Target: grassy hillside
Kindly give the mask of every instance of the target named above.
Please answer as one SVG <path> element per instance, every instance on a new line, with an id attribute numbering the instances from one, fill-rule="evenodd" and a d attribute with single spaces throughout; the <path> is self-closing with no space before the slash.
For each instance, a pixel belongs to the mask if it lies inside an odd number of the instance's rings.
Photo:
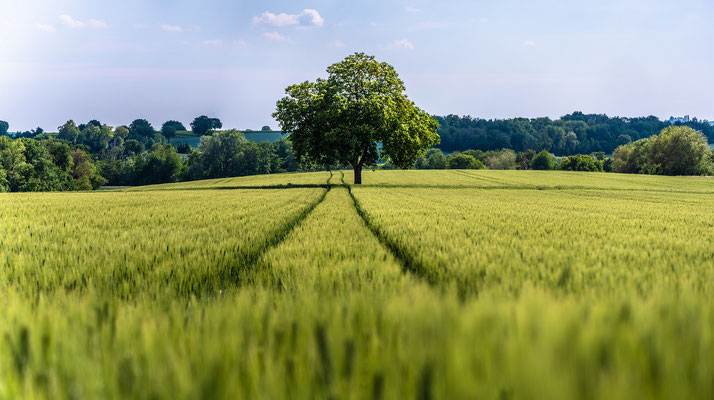
<path id="1" fill-rule="evenodd" d="M 151 186 L 111 192 L 0 194 L 0 337 L 0 398 L 391 398 L 538 398 L 559 399 L 704 398 L 714 397 L 714 246 L 714 179 L 564 172 L 560 171 L 365 171 L 363 186 L 351 186 L 351 171 L 256 176 Z"/>
<path id="2" fill-rule="evenodd" d="M 279 131 L 251 131 L 249 132 L 243 132 L 243 133 L 247 140 L 253 141 L 258 143 L 263 142 L 274 142 L 284 137 L 288 137 Z M 200 143 L 201 136 L 196 136 L 190 131 L 179 131 L 175 137 L 169 139 L 169 142 L 175 145 L 178 145 L 182 143 L 186 143 L 193 148 L 196 149 Z"/>

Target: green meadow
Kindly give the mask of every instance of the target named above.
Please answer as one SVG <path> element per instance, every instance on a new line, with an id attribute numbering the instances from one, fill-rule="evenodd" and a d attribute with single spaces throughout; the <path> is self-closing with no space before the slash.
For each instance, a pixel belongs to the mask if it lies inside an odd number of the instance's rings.
<path id="1" fill-rule="evenodd" d="M 363 172 L 363 185 L 352 185 L 352 171 L 281 174 L 177 183 L 98 192 L 0 193 L 0 398 L 75 399 L 91 398 L 126 399 L 264 398 L 269 399 L 673 399 L 714 398 L 714 179 L 553 171 L 384 170 Z"/>

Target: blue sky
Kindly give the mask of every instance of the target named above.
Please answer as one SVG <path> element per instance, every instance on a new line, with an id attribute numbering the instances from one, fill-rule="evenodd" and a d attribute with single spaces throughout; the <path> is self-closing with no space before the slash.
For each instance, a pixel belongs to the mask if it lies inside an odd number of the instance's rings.
<path id="1" fill-rule="evenodd" d="M 420 107 L 435 115 L 455 114 L 491 118 L 550 116 L 554 118 L 576 110 L 626 116 L 655 115 L 662 118 L 686 114 L 714 120 L 714 2 L 699 0 L 635 0 L 567 1 L 544 0 L 426 1 L 304 1 L 146 0 L 105 1 L 89 0 L 1 0 L 0 5 L 0 119 L 10 122 L 11 130 L 25 130 L 39 126 L 51 131 L 69 118 L 82 123 L 94 118 L 113 125 L 126 124 L 136 118 L 147 118 L 156 127 L 169 118 L 187 123 L 200 113 L 219 117 L 227 127 L 255 129 L 267 124 L 277 128 L 270 115 L 287 85 L 325 75 L 325 67 L 358 50 L 393 64 L 407 85 L 407 93 Z"/>

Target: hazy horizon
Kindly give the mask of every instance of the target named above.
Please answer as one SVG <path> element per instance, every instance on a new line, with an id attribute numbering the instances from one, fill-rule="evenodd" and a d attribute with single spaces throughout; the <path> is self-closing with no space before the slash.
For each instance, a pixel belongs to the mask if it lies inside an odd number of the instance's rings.
<path id="1" fill-rule="evenodd" d="M 39 126 L 50 132 L 70 118 L 80 124 L 94 118 L 111 125 L 129 124 L 135 118 L 146 118 L 157 128 L 169 118 L 188 124 L 200 114 L 219 117 L 227 128 L 258 129 L 264 125 L 279 128 L 270 115 L 287 85 L 325 75 L 325 67 L 359 50 L 394 65 L 406 84 L 408 95 L 422 108 L 435 115 L 458 114 L 488 119 L 545 116 L 555 119 L 575 111 L 630 117 L 654 115 L 661 119 L 686 115 L 713 120 L 712 98 L 714 57 L 709 42 L 713 32 L 714 5 L 704 1 L 589 1 L 566 5 L 556 1 L 446 1 L 435 4 L 424 1 L 364 1 L 347 4 L 326 0 L 307 2 L 269 1 L 253 3 L 224 0 L 167 2 L 131 0 L 116 4 L 100 4 L 86 0 L 42 0 L 23 3 L 16 1 L 0 3 L 0 120 L 9 121 L 11 131 L 29 130 Z"/>

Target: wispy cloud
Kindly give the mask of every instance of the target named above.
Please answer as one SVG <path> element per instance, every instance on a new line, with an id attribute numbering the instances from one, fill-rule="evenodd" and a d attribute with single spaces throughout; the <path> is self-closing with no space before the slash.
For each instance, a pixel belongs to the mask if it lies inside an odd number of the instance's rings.
<path id="1" fill-rule="evenodd" d="M 527 40 L 521 45 L 524 47 L 536 47 L 536 42 L 533 40 Z"/>
<path id="2" fill-rule="evenodd" d="M 411 7 L 412 6 L 407 6 L 406 8 L 405 6 L 405 11 L 409 13 L 417 13 L 421 11 L 419 8 Z"/>
<path id="3" fill-rule="evenodd" d="M 270 25 L 278 27 L 293 26 L 315 26 L 320 27 L 324 25 L 324 20 L 317 10 L 313 9 L 304 9 L 300 14 L 290 14 L 284 13 L 276 14 L 266 11 L 259 16 L 253 17 L 253 24 L 257 25 L 262 24 Z"/>
<path id="4" fill-rule="evenodd" d="M 217 39 L 213 39 L 211 40 L 205 40 L 201 42 L 203 45 L 208 46 L 218 46 L 222 45 L 222 41 Z"/>
<path id="5" fill-rule="evenodd" d="M 160 26 L 161 29 L 168 32 L 183 32 L 183 28 L 179 26 L 175 25 L 170 25 L 164 24 Z"/>
<path id="6" fill-rule="evenodd" d="M 444 29 L 448 27 L 450 23 L 444 22 L 431 21 L 427 21 L 415 25 L 410 28 L 411 31 L 434 30 L 437 29 Z"/>
<path id="7" fill-rule="evenodd" d="M 391 43 L 388 47 L 394 49 L 402 49 L 412 50 L 416 49 L 413 43 L 406 39 L 402 39 L 400 40 L 396 40 Z"/>
<path id="8" fill-rule="evenodd" d="M 285 42 L 289 41 L 288 37 L 277 32 L 273 31 L 274 32 L 268 32 L 263 34 L 264 37 L 270 40 L 274 41 Z"/>
<path id="9" fill-rule="evenodd" d="M 85 21 L 78 20 L 67 14 L 63 14 L 59 16 L 59 18 L 61 23 L 66 26 L 70 28 L 106 28 L 109 26 L 105 21 L 96 19 L 89 19 Z"/>
<path id="10" fill-rule="evenodd" d="M 36 23 L 35 26 L 38 30 L 45 32 L 54 32 L 55 30 L 54 26 L 45 24 Z"/>
<path id="11" fill-rule="evenodd" d="M 244 40 L 240 39 L 241 40 L 235 40 L 234 39 L 233 44 L 240 47 L 248 47 L 248 43 Z"/>
<path id="12" fill-rule="evenodd" d="M 185 28 L 181 26 L 177 25 L 163 24 L 159 26 L 163 30 L 169 32 L 200 32 L 201 30 L 200 26 L 196 25 L 189 25 L 189 26 Z"/>
<path id="13" fill-rule="evenodd" d="M 334 48 L 341 48 L 345 47 L 345 43 L 339 40 L 333 40 L 335 41 L 331 42 L 330 46 Z"/>

